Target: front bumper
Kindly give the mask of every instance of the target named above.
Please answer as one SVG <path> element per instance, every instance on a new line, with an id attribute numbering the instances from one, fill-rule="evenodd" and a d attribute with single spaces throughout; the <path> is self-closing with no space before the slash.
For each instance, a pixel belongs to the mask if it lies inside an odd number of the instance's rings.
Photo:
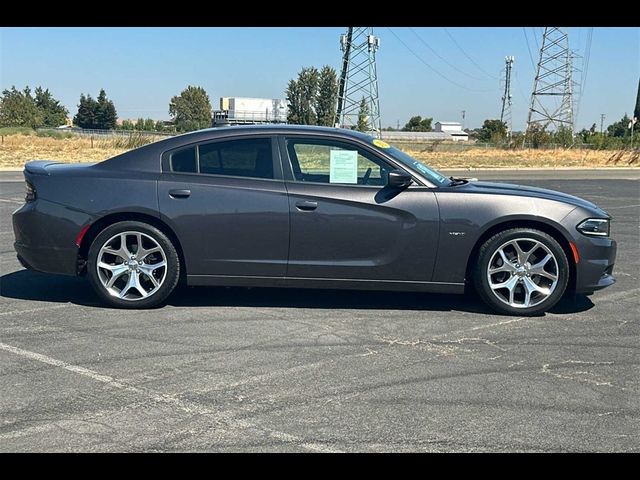
<path id="1" fill-rule="evenodd" d="M 576 243 L 580 257 L 580 259 L 576 267 L 576 293 L 588 294 L 607 287 L 615 283 L 615 279 L 613 273 L 617 250 L 617 245 L 615 241 L 609 238 L 586 237 L 580 238 Z"/>

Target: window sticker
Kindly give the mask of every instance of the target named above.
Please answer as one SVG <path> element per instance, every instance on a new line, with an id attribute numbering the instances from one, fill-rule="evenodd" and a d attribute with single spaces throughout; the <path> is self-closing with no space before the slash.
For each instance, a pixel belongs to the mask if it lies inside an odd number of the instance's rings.
<path id="1" fill-rule="evenodd" d="M 444 182 L 445 178 L 444 176 L 438 174 L 431 170 L 423 164 L 421 162 L 415 161 L 414 160 L 413 165 L 414 167 L 424 174 L 429 175 L 431 175 L 435 177 L 437 181 L 442 182 Z"/>
<path id="2" fill-rule="evenodd" d="M 374 139 L 372 143 L 373 143 L 374 146 L 384 149 L 386 149 L 390 148 L 390 145 L 387 143 L 379 139 Z"/>
<path id="3" fill-rule="evenodd" d="M 330 183 L 336 183 L 357 184 L 358 168 L 358 151 L 340 150 L 330 150 Z"/>

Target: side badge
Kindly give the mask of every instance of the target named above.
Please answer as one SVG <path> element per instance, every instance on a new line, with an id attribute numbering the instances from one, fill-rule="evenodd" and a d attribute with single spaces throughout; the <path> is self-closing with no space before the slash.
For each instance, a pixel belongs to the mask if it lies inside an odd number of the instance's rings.
<path id="1" fill-rule="evenodd" d="M 449 235 L 454 236 L 462 236 L 466 235 L 466 232 L 455 231 L 451 231 L 450 230 Z"/>

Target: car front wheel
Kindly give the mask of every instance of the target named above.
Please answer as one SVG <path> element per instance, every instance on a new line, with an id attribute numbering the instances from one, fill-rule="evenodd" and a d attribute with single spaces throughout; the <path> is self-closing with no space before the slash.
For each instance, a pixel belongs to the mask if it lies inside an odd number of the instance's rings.
<path id="1" fill-rule="evenodd" d="M 103 301 L 113 306 L 127 308 L 148 308 L 156 306 L 164 301 L 173 290 L 178 282 L 180 266 L 178 255 L 174 246 L 164 233 L 152 226 L 141 222 L 131 221 L 124 221 L 108 226 L 95 238 L 89 250 L 87 268 L 89 279 L 94 289 Z"/>
<path id="2" fill-rule="evenodd" d="M 492 308 L 502 313 L 525 316 L 539 314 L 551 308 L 560 300 L 566 289 L 569 278 L 569 268 L 568 261 L 563 249 L 553 237 L 542 231 L 526 228 L 504 230 L 489 239 L 480 247 L 479 256 L 473 276 L 475 286 L 482 299 Z"/>

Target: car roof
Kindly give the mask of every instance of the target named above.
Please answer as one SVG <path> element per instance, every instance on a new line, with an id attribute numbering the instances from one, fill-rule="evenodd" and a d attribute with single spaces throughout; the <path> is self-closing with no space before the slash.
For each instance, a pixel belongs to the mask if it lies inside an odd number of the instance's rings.
<path id="1" fill-rule="evenodd" d="M 266 134 L 270 135 L 298 133 L 321 134 L 342 137 L 349 137 L 370 143 L 373 137 L 364 133 L 348 129 L 305 125 L 273 124 L 266 125 L 249 125 L 220 127 L 203 129 L 174 136 L 128 151 L 97 164 L 97 168 L 146 172 L 160 172 L 160 163 L 159 159 L 163 152 L 203 141 L 226 138 L 232 139 L 237 136 Z"/>
<path id="2" fill-rule="evenodd" d="M 204 129 L 186 133 L 179 136 L 209 133 L 225 135 L 235 134 L 240 135 L 248 133 L 266 133 L 270 134 L 281 133 L 289 133 L 293 132 L 300 133 L 323 133 L 335 135 L 345 135 L 363 139 L 371 139 L 370 135 L 357 131 L 344 128 L 328 127 L 323 126 L 305 125 L 275 124 L 265 124 L 263 125 L 244 125 L 224 126 Z"/>

